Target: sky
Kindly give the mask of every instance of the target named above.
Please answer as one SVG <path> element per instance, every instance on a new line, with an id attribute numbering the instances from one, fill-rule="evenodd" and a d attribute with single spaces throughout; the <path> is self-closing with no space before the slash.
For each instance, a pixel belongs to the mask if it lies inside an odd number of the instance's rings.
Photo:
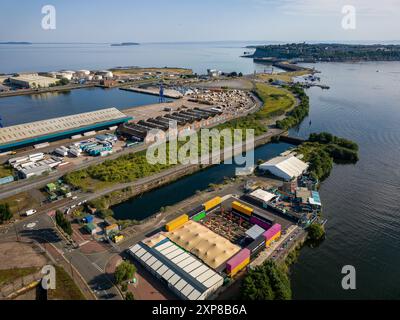
<path id="1" fill-rule="evenodd" d="M 12 1 L 0 0 L 0 41 L 61 42 L 97 42 L 101 43 L 120 42 L 179 42 L 212 41 L 305 41 L 347 41 L 351 40 L 372 41 L 384 41 L 399 40 L 400 22 L 400 0 L 215 0 L 68 0 L 26 0 Z M 53 5 L 56 11 L 55 30 L 46 30 L 42 29 L 42 8 L 46 5 Z M 344 15 L 341 8 L 346 5 L 351 5 L 355 8 L 356 20 L 355 29 L 343 29 L 342 22 Z"/>

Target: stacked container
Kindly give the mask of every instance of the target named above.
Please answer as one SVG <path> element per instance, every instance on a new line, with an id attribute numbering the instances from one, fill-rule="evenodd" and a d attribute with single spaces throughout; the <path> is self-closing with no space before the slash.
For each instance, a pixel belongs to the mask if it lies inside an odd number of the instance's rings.
<path id="1" fill-rule="evenodd" d="M 188 215 L 184 214 L 173 220 L 167 223 L 165 227 L 168 232 L 170 232 L 176 229 L 186 223 L 189 219 Z"/>
<path id="2" fill-rule="evenodd" d="M 237 201 L 233 201 L 235 202 L 232 202 L 232 209 L 233 209 L 248 216 L 251 216 L 253 212 L 253 208 L 247 206 Z"/>
<path id="3" fill-rule="evenodd" d="M 196 222 L 198 222 L 202 220 L 206 217 L 206 213 L 207 212 L 203 211 L 197 214 L 198 215 L 193 216 L 192 220 Z"/>
<path id="4" fill-rule="evenodd" d="M 193 209 L 188 212 L 187 213 L 187 214 L 190 218 L 200 213 L 205 210 L 204 207 L 204 205 L 201 205 Z"/>
<path id="5" fill-rule="evenodd" d="M 263 220 L 253 215 L 250 219 L 250 223 L 254 224 L 259 226 L 265 230 L 268 230 L 271 226 L 272 225 Z"/>
<path id="6" fill-rule="evenodd" d="M 244 248 L 226 263 L 226 269 L 227 273 L 230 277 L 234 277 L 238 272 L 247 266 L 250 262 L 250 250 L 246 248 Z"/>
<path id="7" fill-rule="evenodd" d="M 212 199 L 203 204 L 205 212 L 206 211 L 208 211 L 212 209 L 221 204 L 222 200 L 222 198 L 220 197 L 216 197 Z"/>
<path id="8" fill-rule="evenodd" d="M 263 235 L 265 238 L 266 242 L 266 246 L 269 247 L 273 241 L 274 241 L 280 237 L 281 235 L 281 225 L 279 224 L 274 224 L 273 226 L 266 231 Z"/>
<path id="9" fill-rule="evenodd" d="M 252 259 L 265 248 L 265 245 L 266 241 L 264 236 L 262 235 L 261 235 L 249 244 L 246 248 L 249 250 L 250 250 L 250 255 L 251 259 Z"/>

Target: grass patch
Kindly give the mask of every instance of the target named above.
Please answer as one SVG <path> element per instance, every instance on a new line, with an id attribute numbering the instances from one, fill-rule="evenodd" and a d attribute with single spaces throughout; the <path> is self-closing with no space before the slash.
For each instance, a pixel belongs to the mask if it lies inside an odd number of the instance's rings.
<path id="1" fill-rule="evenodd" d="M 14 172 L 13 171 L 12 167 L 10 165 L 4 164 L 5 165 L 0 165 L 0 178 L 6 177 L 8 176 L 12 176 Z"/>
<path id="2" fill-rule="evenodd" d="M 0 286 L 11 283 L 12 282 L 21 277 L 23 277 L 34 273 L 38 271 L 38 267 L 30 267 L 26 268 L 18 268 L 10 269 L 0 270 Z"/>
<path id="3" fill-rule="evenodd" d="M 269 118 L 275 116 L 283 115 L 287 111 L 294 107 L 296 103 L 296 99 L 292 93 L 286 89 L 274 87 L 263 83 L 257 83 L 255 87 L 255 91 L 263 103 L 262 109 L 256 113 L 256 117 L 259 119 Z"/>
<path id="4" fill-rule="evenodd" d="M 31 196 L 28 192 L 23 192 L 7 198 L 5 198 L 0 200 L 0 204 L 3 204 L 8 203 L 11 211 L 16 216 L 19 212 L 22 213 L 27 210 L 40 205 L 39 200 Z"/>
<path id="5" fill-rule="evenodd" d="M 49 290 L 48 297 L 53 300 L 86 300 L 84 296 L 80 290 L 68 274 L 62 267 L 56 266 L 56 290 Z"/>

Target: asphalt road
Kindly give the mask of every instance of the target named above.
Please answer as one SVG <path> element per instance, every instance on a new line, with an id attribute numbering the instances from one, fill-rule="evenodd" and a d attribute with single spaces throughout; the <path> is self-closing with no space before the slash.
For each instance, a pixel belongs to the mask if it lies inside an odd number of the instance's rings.
<path id="1" fill-rule="evenodd" d="M 105 299 L 110 300 L 121 299 L 119 292 L 107 275 L 104 272 L 104 267 L 102 268 L 97 264 L 99 258 L 105 262 L 115 253 L 111 252 L 105 252 L 95 255 L 86 255 L 81 253 L 80 249 L 74 249 L 60 234 L 55 227 L 49 215 L 45 214 L 38 214 L 22 220 L 14 224 L 0 229 L 0 242 L 14 241 L 27 239 L 36 241 L 40 244 L 50 253 L 48 246 L 51 244 L 58 250 L 74 268 L 67 270 L 75 276 L 79 276 L 75 274 L 77 269 L 84 280 L 99 299 Z M 80 288 L 83 290 L 87 288 Z"/>

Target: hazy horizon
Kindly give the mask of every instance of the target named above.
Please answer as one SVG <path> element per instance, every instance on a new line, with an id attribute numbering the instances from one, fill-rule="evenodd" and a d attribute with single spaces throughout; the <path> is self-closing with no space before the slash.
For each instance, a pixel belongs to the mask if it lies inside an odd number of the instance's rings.
<path id="1" fill-rule="evenodd" d="M 115 43 L 123 42 L 160 43 L 240 41 L 260 42 L 264 41 L 297 42 L 334 42 L 397 41 L 397 32 L 400 28 L 400 7 L 397 0 L 382 0 L 378 2 L 371 0 L 205 0 L 200 1 L 180 0 L 164 1 L 160 0 L 138 1 L 118 0 L 111 2 L 103 0 L 85 1 L 71 0 L 67 2 L 58 0 L 47 3 L 37 0 L 15 2 L 4 2 L 0 14 L 0 28 L 4 31 L 0 37 L 2 42 L 11 41 L 15 42 L 24 41 L 38 43 Z M 42 7 L 48 4 L 56 8 L 56 30 L 44 30 L 41 23 L 43 18 Z M 346 4 L 356 8 L 356 26 L 353 30 L 342 28 L 343 8 Z"/>

